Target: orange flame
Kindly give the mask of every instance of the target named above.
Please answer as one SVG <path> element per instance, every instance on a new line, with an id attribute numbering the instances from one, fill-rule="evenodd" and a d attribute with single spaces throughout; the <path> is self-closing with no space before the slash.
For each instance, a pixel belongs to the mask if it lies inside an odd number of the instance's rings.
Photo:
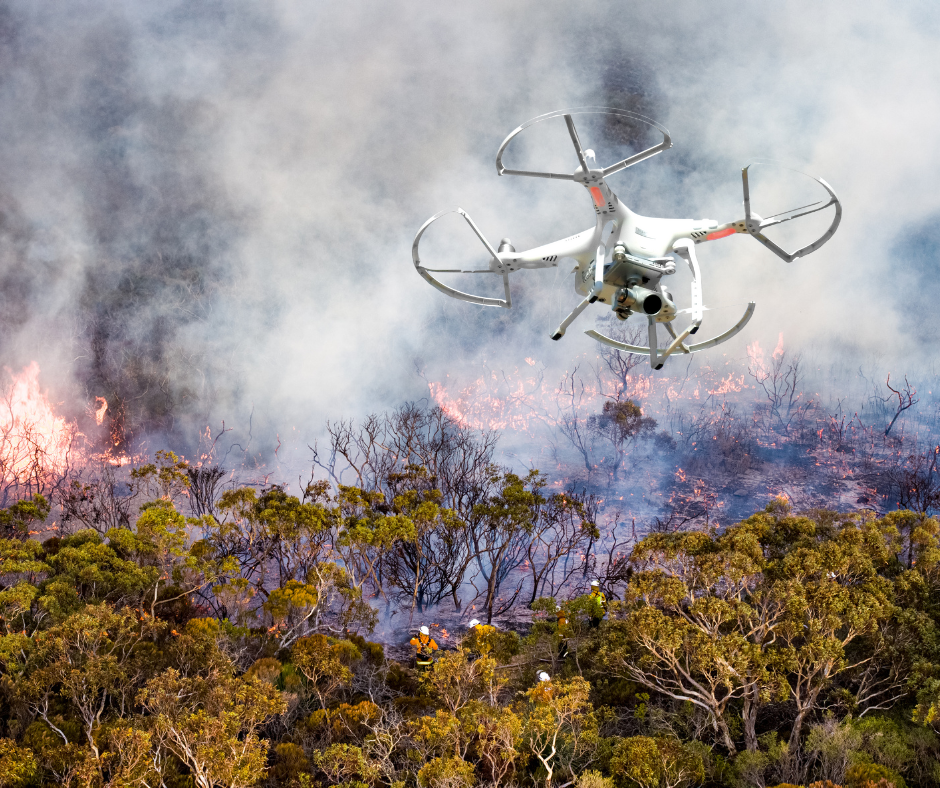
<path id="1" fill-rule="evenodd" d="M 744 375 L 742 374 L 736 379 L 733 373 L 729 373 L 726 378 L 722 379 L 718 387 L 710 391 L 711 394 L 718 395 L 740 392 L 745 386 L 744 381 Z"/>
<path id="2" fill-rule="evenodd" d="M 645 414 L 655 417 L 668 416 L 676 400 L 703 402 L 712 397 L 739 393 L 749 388 L 744 373 L 737 368 L 733 359 L 727 359 L 717 368 L 702 365 L 693 380 L 676 377 L 636 374 L 622 380 L 590 373 L 601 357 L 588 355 L 576 363 L 576 368 L 556 384 L 546 378 L 551 374 L 537 358 L 525 357 L 525 366 L 498 372 L 485 366 L 474 373 L 474 377 L 459 382 L 447 374 L 443 380 L 427 380 L 430 397 L 447 415 L 469 429 L 525 432 L 534 437 L 546 427 L 554 428 L 568 419 L 574 411 L 584 414 L 596 413 L 609 399 L 630 399 L 642 405 Z M 763 355 L 756 341 L 748 350 L 751 358 L 757 356 L 759 365 L 763 363 Z"/>
<path id="3" fill-rule="evenodd" d="M 97 424 L 101 425 L 107 412 L 108 408 L 107 400 L 103 397 L 94 397 L 98 406 L 95 410 L 95 419 Z"/>
<path id="4" fill-rule="evenodd" d="M 40 370 L 37 362 L 32 362 L 18 375 L 7 369 L 12 379 L 11 386 L 5 391 L 0 407 L 0 475 L 5 483 L 30 484 L 50 475 L 63 473 L 68 468 L 70 451 L 77 433 L 76 425 L 55 414 L 47 398 L 40 389 L 38 379 Z"/>

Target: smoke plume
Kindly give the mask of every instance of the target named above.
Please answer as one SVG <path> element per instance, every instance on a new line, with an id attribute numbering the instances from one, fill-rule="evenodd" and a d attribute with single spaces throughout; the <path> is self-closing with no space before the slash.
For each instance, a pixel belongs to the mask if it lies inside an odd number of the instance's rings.
<path id="1" fill-rule="evenodd" d="M 103 396 L 133 434 L 186 450 L 203 425 L 224 422 L 263 452 L 282 438 L 311 441 L 325 421 L 427 396 L 427 381 L 518 367 L 532 357 L 554 378 L 595 347 L 574 325 L 562 342 L 550 342 L 548 333 L 577 301 L 566 269 L 514 274 L 511 312 L 448 301 L 415 275 L 409 255 L 414 232 L 429 215 L 456 204 L 466 209 L 493 242 L 509 235 L 517 249 L 585 229 L 594 222 L 587 196 L 571 184 L 496 177 L 493 156 L 504 135 L 528 118 L 566 106 L 615 105 L 647 114 L 670 128 L 676 147 L 610 181 L 622 199 L 641 214 L 736 219 L 741 213 L 740 166 L 768 156 L 827 179 L 843 200 L 845 215 L 839 234 L 819 253 L 788 266 L 743 236 L 702 247 L 708 336 L 735 322 L 751 298 L 759 305 L 750 329 L 723 350 L 740 359 L 755 337 L 772 346 L 781 331 L 792 345 L 810 350 L 821 379 L 868 359 L 902 373 L 936 359 L 930 316 L 936 290 L 935 218 L 940 211 L 937 146 L 940 14 L 933 3 L 873 4 L 695 2 L 570 4 L 557 0 L 509 3 L 249 2 L 204 0 L 193 3 L 96 2 L 0 4 L 0 356 L 13 369 L 38 360 L 45 384 L 74 413 Z M 444 225 L 428 251 L 458 257 L 482 251 L 464 227 Z M 586 129 L 601 159 L 639 141 L 643 129 Z M 547 160 L 569 156 L 562 137 L 545 136 Z M 789 207 L 769 180 L 764 215 Z"/>

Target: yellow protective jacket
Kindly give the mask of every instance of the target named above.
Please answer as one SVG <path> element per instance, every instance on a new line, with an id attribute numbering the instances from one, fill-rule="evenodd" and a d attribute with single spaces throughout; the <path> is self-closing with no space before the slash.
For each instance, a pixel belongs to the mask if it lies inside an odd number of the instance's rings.
<path id="1" fill-rule="evenodd" d="M 493 648 L 495 643 L 493 638 L 496 632 L 496 627 L 486 624 L 478 624 L 469 631 L 465 642 L 472 652 L 480 654 L 488 654 Z"/>
<path id="2" fill-rule="evenodd" d="M 595 609 L 595 618 L 602 618 L 606 615 L 608 606 L 605 594 L 599 590 L 591 592 L 590 598 Z"/>
<path id="3" fill-rule="evenodd" d="M 438 650 L 438 644 L 429 636 L 420 633 L 417 637 L 411 639 L 410 643 L 416 650 L 416 658 L 418 662 L 431 662 L 433 651 Z"/>

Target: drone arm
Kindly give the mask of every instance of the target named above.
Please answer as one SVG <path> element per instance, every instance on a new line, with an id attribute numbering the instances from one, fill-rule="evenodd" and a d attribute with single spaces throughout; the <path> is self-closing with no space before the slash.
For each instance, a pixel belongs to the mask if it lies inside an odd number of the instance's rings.
<path id="1" fill-rule="evenodd" d="M 571 258 L 584 262 L 590 260 L 593 239 L 596 233 L 596 228 L 591 228 L 575 235 L 537 247 L 519 252 L 513 252 L 502 255 L 502 259 L 508 263 L 512 268 L 544 268 L 557 266 L 557 261 L 564 257 Z"/>
<path id="2" fill-rule="evenodd" d="M 748 172 L 751 165 L 747 165 L 742 170 L 742 177 L 745 217 L 745 231 L 753 236 L 757 240 L 779 257 L 789 263 L 797 257 L 788 253 L 765 236 L 760 231 L 761 222 L 752 218 L 750 203 Z"/>
<path id="3" fill-rule="evenodd" d="M 751 235 L 759 242 L 787 263 L 791 263 L 801 255 L 795 253 L 791 254 L 787 252 L 760 232 L 752 232 Z"/>
<path id="4" fill-rule="evenodd" d="M 456 212 L 463 217 L 480 240 L 492 256 L 493 260 L 499 261 L 499 256 L 497 252 L 483 235 L 479 229 L 468 214 L 461 209 L 457 207 Z"/>

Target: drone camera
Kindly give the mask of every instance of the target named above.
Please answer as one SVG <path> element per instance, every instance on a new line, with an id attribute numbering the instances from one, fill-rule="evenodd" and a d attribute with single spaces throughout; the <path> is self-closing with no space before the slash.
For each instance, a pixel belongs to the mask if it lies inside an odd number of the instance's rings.
<path id="1" fill-rule="evenodd" d="M 618 289 L 615 300 L 616 304 L 615 309 L 619 311 L 635 308 L 647 315 L 656 315 L 663 309 L 663 299 L 657 292 L 640 287 Z"/>
<path id="2" fill-rule="evenodd" d="M 657 314 L 661 311 L 663 303 L 661 297 L 655 294 L 652 294 L 644 298 L 642 305 L 643 311 L 648 315 L 653 315 Z"/>

